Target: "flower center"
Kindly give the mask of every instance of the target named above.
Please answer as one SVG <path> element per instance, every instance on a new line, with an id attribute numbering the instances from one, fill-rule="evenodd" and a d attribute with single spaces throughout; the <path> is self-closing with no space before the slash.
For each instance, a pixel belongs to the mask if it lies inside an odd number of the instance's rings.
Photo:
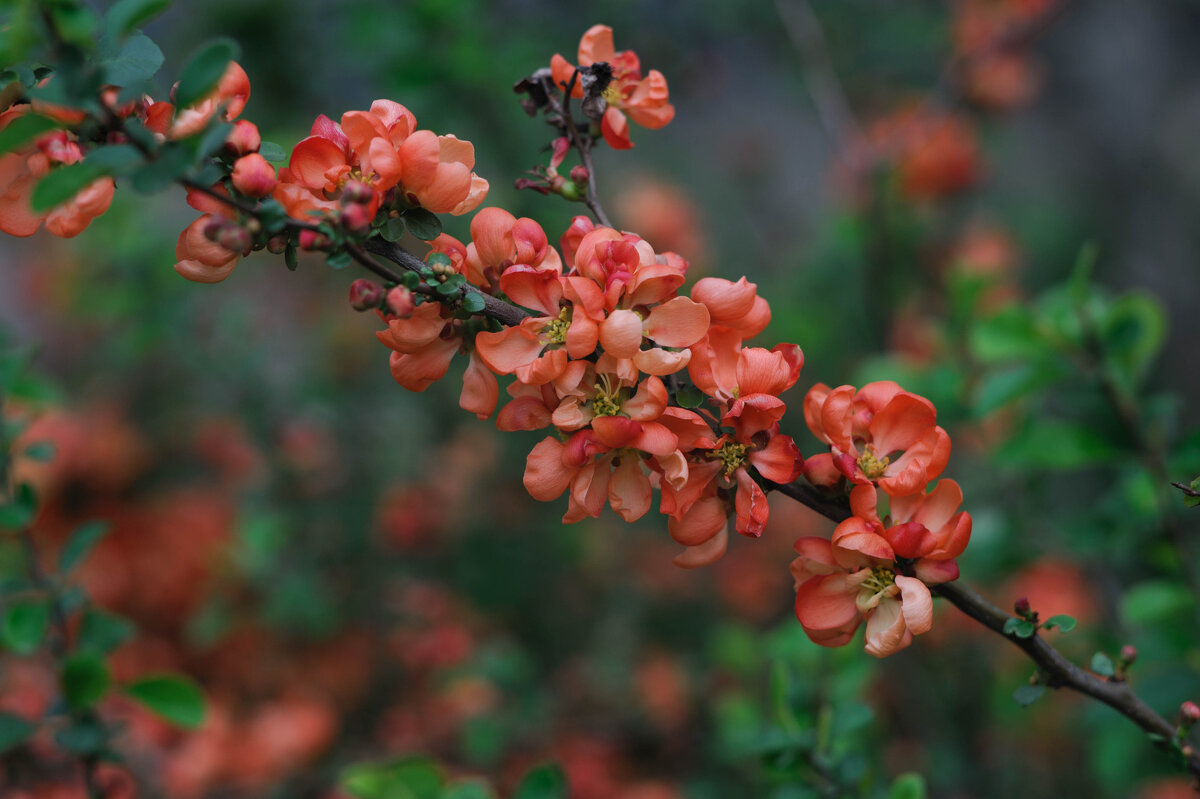
<path id="1" fill-rule="evenodd" d="M 620 81 L 615 79 L 602 91 L 602 96 L 609 106 L 618 107 L 623 100 L 623 96 L 619 86 Z"/>
<path id="2" fill-rule="evenodd" d="M 720 460 L 723 465 L 723 472 L 726 478 L 730 478 L 737 469 L 745 465 L 747 461 L 746 454 L 750 445 L 733 442 L 728 442 L 707 454 L 709 458 Z"/>
<path id="3" fill-rule="evenodd" d="M 608 375 L 602 375 L 597 382 L 594 392 L 588 403 L 595 416 L 616 416 L 620 414 L 622 402 L 621 389 L 612 387 L 611 382 Z"/>
<path id="4" fill-rule="evenodd" d="M 889 457 L 885 456 L 881 458 L 877 457 L 869 445 L 867 446 L 863 455 L 859 458 L 858 463 L 859 467 L 868 479 L 875 480 L 883 476 L 890 462 Z"/>
<path id="5" fill-rule="evenodd" d="M 861 584 L 861 591 L 868 592 L 872 595 L 885 591 L 895 584 L 895 574 L 893 570 L 885 567 L 878 567 L 871 570 L 870 576 Z"/>
<path id="6" fill-rule="evenodd" d="M 570 325 L 570 312 L 568 308 L 563 308 L 560 312 L 557 318 L 548 323 L 543 329 L 541 336 L 543 341 L 548 345 L 559 344 L 565 343 L 565 338 Z"/>

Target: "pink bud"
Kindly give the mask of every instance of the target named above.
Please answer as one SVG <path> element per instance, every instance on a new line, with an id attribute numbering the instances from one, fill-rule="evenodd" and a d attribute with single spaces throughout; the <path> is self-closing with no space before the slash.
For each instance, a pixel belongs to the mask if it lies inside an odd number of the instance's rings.
<path id="1" fill-rule="evenodd" d="M 353 204 L 368 205 L 374 198 L 376 193 L 374 189 L 364 182 L 356 180 L 350 180 L 343 185 L 341 193 L 341 200 L 343 204 Z"/>
<path id="2" fill-rule="evenodd" d="M 1194 702 L 1190 701 L 1186 701 L 1181 704 L 1180 711 L 1182 725 L 1186 727 L 1190 727 L 1200 720 L 1200 707 Z"/>
<path id="3" fill-rule="evenodd" d="M 270 194 L 274 189 L 277 183 L 275 170 L 259 153 L 251 153 L 240 158 L 235 162 L 232 177 L 234 187 L 240 192 L 250 197 L 260 198 Z"/>
<path id="4" fill-rule="evenodd" d="M 222 231 L 227 226 L 231 223 L 226 219 L 222 217 L 211 217 L 204 225 L 202 229 L 202 233 L 206 239 L 216 242 Z"/>
<path id="5" fill-rule="evenodd" d="M 1122 647 L 1120 654 L 1120 660 L 1127 665 L 1131 664 L 1136 660 L 1138 653 L 1136 647 L 1128 644 Z"/>
<path id="6" fill-rule="evenodd" d="M 550 163 L 551 169 L 556 168 L 562 163 L 570 148 L 570 142 L 568 138 L 564 137 L 558 137 L 552 144 L 552 157 Z"/>
<path id="7" fill-rule="evenodd" d="M 351 305 L 355 310 L 364 311 L 378 307 L 383 296 L 383 289 L 379 284 L 367 279 L 357 279 L 352 284 L 349 291 L 349 300 Z"/>
<path id="8" fill-rule="evenodd" d="M 316 231 L 306 229 L 300 232 L 299 241 L 300 248 L 304 250 L 321 250 L 326 249 L 331 246 L 332 242 L 327 236 Z"/>
<path id="9" fill-rule="evenodd" d="M 238 225 L 231 223 L 224 226 L 218 233 L 215 240 L 217 244 L 235 253 L 243 253 L 251 248 L 252 242 L 252 237 L 246 229 Z"/>
<path id="10" fill-rule="evenodd" d="M 267 247 L 268 251 L 274 254 L 280 254 L 286 251 L 288 240 L 285 236 L 273 236 L 267 243 Z"/>
<path id="11" fill-rule="evenodd" d="M 402 318 L 407 318 L 411 316 L 416 307 L 414 298 L 412 292 L 407 288 L 403 286 L 397 286 L 388 291 L 387 296 L 387 302 L 388 310 L 393 314 Z"/>
<path id="12" fill-rule="evenodd" d="M 256 125 L 248 120 L 240 119 L 234 122 L 234 126 L 226 139 L 226 144 L 236 155 L 241 156 L 258 152 L 261 145 L 261 137 Z"/>
<path id="13" fill-rule="evenodd" d="M 583 186 L 587 184 L 589 179 L 589 173 L 586 167 L 582 165 L 577 165 L 570 170 L 569 174 L 571 181 L 580 186 Z"/>
<path id="14" fill-rule="evenodd" d="M 366 232 L 369 228 L 372 222 L 372 218 L 366 205 L 354 203 L 345 205 L 342 210 L 342 222 L 345 228 L 353 232 Z"/>
<path id="15" fill-rule="evenodd" d="M 1030 603 L 1027 597 L 1020 597 L 1014 604 L 1014 612 L 1020 617 L 1025 618 L 1029 616 L 1032 612 Z"/>

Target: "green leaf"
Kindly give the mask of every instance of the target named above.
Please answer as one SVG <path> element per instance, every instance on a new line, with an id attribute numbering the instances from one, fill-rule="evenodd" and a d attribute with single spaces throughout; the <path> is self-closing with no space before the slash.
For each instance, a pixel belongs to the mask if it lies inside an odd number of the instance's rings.
<path id="1" fill-rule="evenodd" d="M 1115 667 L 1111 658 L 1106 654 L 1102 652 L 1096 652 L 1091 659 L 1090 666 L 1091 670 L 1100 676 L 1111 677 L 1115 674 Z"/>
<path id="2" fill-rule="evenodd" d="M 482 294 L 476 291 L 468 291 L 464 296 L 462 302 L 462 307 L 467 311 L 471 313 L 478 313 L 483 311 L 486 306 L 484 298 Z"/>
<path id="3" fill-rule="evenodd" d="M 513 799 L 567 799 L 568 793 L 568 786 L 564 771 L 556 764 L 550 763 L 536 767 L 526 774 L 517 786 L 513 794 Z"/>
<path id="4" fill-rule="evenodd" d="M 1200 504 L 1200 496 L 1194 496 L 1186 494 L 1183 496 L 1183 500 L 1186 507 L 1195 507 Z M 1190 482 L 1189 487 L 1192 491 L 1200 492 L 1200 475 Z"/>
<path id="5" fill-rule="evenodd" d="M 107 655 L 118 647 L 132 638 L 136 631 L 134 625 L 125 618 L 94 608 L 89 608 L 84 615 L 76 645 L 80 651 L 90 652 L 102 656 Z"/>
<path id="6" fill-rule="evenodd" d="M 100 62 L 104 83 L 116 86 L 129 87 L 144 83 L 156 74 L 164 62 L 164 55 L 156 43 L 145 35 L 139 32 L 129 37 L 122 45 L 116 55 Z"/>
<path id="7" fill-rule="evenodd" d="M 29 445 L 24 452 L 25 457 L 35 461 L 44 462 L 52 460 L 55 454 L 56 449 L 53 443 L 45 441 L 40 441 Z"/>
<path id="8" fill-rule="evenodd" d="M 1013 635 L 1020 638 L 1028 638 L 1032 636 L 1036 629 L 1034 623 L 1026 619 L 1015 617 L 1011 617 L 1005 623 L 1003 629 L 1004 634 Z"/>
<path id="9" fill-rule="evenodd" d="M 400 240 L 405 235 L 405 225 L 403 217 L 391 217 L 387 221 L 380 229 L 380 234 L 386 241 L 393 242 Z"/>
<path id="10" fill-rule="evenodd" d="M 381 764 L 362 764 L 346 769 L 341 778 L 341 787 L 350 794 L 361 799 L 438 799 L 445 780 L 442 771 L 434 761 L 418 757 L 411 757 Z"/>
<path id="11" fill-rule="evenodd" d="M 49 621 L 49 604 L 43 599 L 20 601 L 9 606 L 5 611 L 3 623 L 4 640 L 8 647 L 19 654 L 28 655 L 38 650 L 47 632 Z"/>
<path id="12" fill-rule="evenodd" d="M 215 122 L 209 126 L 200 139 L 197 147 L 196 156 L 197 162 L 217 153 L 222 149 L 229 134 L 233 127 L 233 123 L 225 122 Z"/>
<path id="13" fill-rule="evenodd" d="M 295 271 L 298 266 L 298 254 L 296 244 L 289 240 L 284 253 L 286 267 L 291 271 Z"/>
<path id="14" fill-rule="evenodd" d="M 19 501 L 11 504 L 0 506 L 0 529 L 7 530 L 17 530 L 29 525 L 35 514 L 35 508 Z"/>
<path id="15" fill-rule="evenodd" d="M 182 69 L 176 94 L 176 107 L 182 109 L 193 105 L 210 93 L 217 85 L 231 61 L 235 61 L 239 56 L 239 48 L 233 40 L 226 38 L 220 38 L 207 43 L 197 50 Z"/>
<path id="16" fill-rule="evenodd" d="M 1018 687 L 1013 694 L 1013 698 L 1020 706 L 1029 706 L 1039 698 L 1044 692 L 1046 686 L 1039 684 L 1025 684 Z"/>
<path id="17" fill-rule="evenodd" d="M 175 674 L 164 674 L 143 678 L 125 687 L 125 693 L 167 720 L 177 725 L 187 728 L 196 728 L 203 723 L 205 716 L 205 698 L 199 686 L 189 678 Z"/>
<path id="18" fill-rule="evenodd" d="M 52 170 L 36 185 L 31 198 L 31 205 L 34 213 L 44 213 L 68 201 L 93 182 L 104 175 L 103 168 L 84 160 Z"/>
<path id="19" fill-rule="evenodd" d="M 68 658 L 64 664 L 61 678 L 63 694 L 70 706 L 77 709 L 84 709 L 90 707 L 106 693 L 110 683 L 110 676 L 105 662 L 94 653 L 78 653 Z"/>
<path id="20" fill-rule="evenodd" d="M 925 799 L 927 794 L 925 781 L 922 775 L 910 772 L 897 776 L 889 790 L 888 799 Z"/>
<path id="21" fill-rule="evenodd" d="M 996 315 L 982 321 L 972 327 L 969 337 L 970 348 L 974 357 L 985 364 L 1008 360 L 1040 357 L 1045 352 L 1045 343 L 1037 330 L 1028 310 L 1020 306 L 1012 305 L 1001 310 Z"/>
<path id="22" fill-rule="evenodd" d="M 417 238 L 426 241 L 431 241 L 441 234 L 443 228 L 440 219 L 434 214 L 424 208 L 413 208 L 403 213 L 409 231 Z"/>
<path id="23" fill-rule="evenodd" d="M 703 403 L 705 396 L 700 390 L 692 386 L 684 386 L 675 392 L 675 398 L 680 407 L 691 409 L 697 408 Z"/>
<path id="24" fill-rule="evenodd" d="M 141 26 L 164 11 L 170 4 L 170 0 L 119 0 L 109 8 L 106 20 L 106 25 L 109 35 L 120 37 Z"/>
<path id="25" fill-rule="evenodd" d="M 100 170 L 105 174 L 118 175 L 130 172 L 144 163 L 144 156 L 135 146 L 125 144 L 100 147 L 92 150 L 87 154 L 86 162 Z"/>
<path id="26" fill-rule="evenodd" d="M 480 780 L 470 780 L 457 782 L 446 787 L 438 799 L 496 799 L 496 794 L 488 784 Z"/>
<path id="27" fill-rule="evenodd" d="M 1051 617 L 1044 622 L 1042 626 L 1044 630 L 1050 630 L 1057 627 L 1064 633 L 1069 632 L 1077 627 L 1077 621 L 1074 617 L 1064 614 L 1059 614 Z"/>
<path id="28" fill-rule="evenodd" d="M 95 37 L 96 17 L 91 10 L 81 5 L 61 4 L 51 10 L 57 34 L 65 41 L 84 46 L 92 44 Z"/>
<path id="29" fill-rule="evenodd" d="M 63 574 L 68 573 L 85 558 L 96 544 L 109 531 L 109 523 L 102 521 L 91 521 L 82 525 L 74 531 L 63 548 L 59 558 L 59 571 Z"/>
<path id="30" fill-rule="evenodd" d="M 131 181 L 134 190 L 142 194 L 155 194 L 167 188 L 176 180 L 182 177 L 192 166 L 193 154 L 191 148 L 173 141 L 161 148 L 156 159 L 145 164 L 133 174 Z"/>
<path id="31" fill-rule="evenodd" d="M 453 263 L 449 256 L 441 252 L 431 252 L 426 258 L 426 268 L 438 265 L 445 267 L 452 267 Z"/>
<path id="32" fill-rule="evenodd" d="M 441 295 L 449 297 L 459 293 L 463 287 L 465 282 L 461 275 L 454 275 L 443 282 L 434 284 L 436 292 Z"/>
<path id="33" fill-rule="evenodd" d="M 347 267 L 353 262 L 353 258 L 349 252 L 345 250 L 340 250 L 329 254 L 326 258 L 326 262 L 332 269 L 341 269 Z"/>
<path id="34" fill-rule="evenodd" d="M 1185 585 L 1167 580 L 1156 579 L 1137 583 L 1125 592 L 1121 605 L 1121 615 L 1128 623 L 1150 626 L 1181 614 L 1192 609 L 1195 599 Z"/>
<path id="35" fill-rule="evenodd" d="M 1080 424 L 1056 421 L 1033 420 L 994 453 L 995 462 L 1003 465 L 1021 468 L 1041 468 L 1055 470 L 1073 469 L 1111 461 L 1120 454 L 1117 448 L 1093 428 Z"/>
<path id="36" fill-rule="evenodd" d="M 259 154 L 266 160 L 272 162 L 282 162 L 288 159 L 288 155 L 282 146 L 276 143 L 268 141 L 261 141 L 259 149 Z"/>
<path id="37" fill-rule="evenodd" d="M 1062 372 L 1057 366 L 1049 362 L 1022 363 L 1010 368 L 987 372 L 979 382 L 975 395 L 975 411 L 977 416 L 983 417 L 1033 392 L 1050 385 L 1062 377 Z"/>
<path id="38" fill-rule="evenodd" d="M 1100 325 L 1100 333 L 1106 357 L 1124 379 L 1128 387 L 1133 388 L 1140 383 L 1166 339 L 1167 327 L 1166 313 L 1158 300 L 1145 293 L 1130 293 L 1112 303 Z"/>
<path id="39" fill-rule="evenodd" d="M 31 113 L 19 115 L 0 131 L 0 155 L 15 151 L 44 133 L 60 128 L 62 124 L 50 118 Z"/>
<path id="40" fill-rule="evenodd" d="M 16 715 L 5 712 L 0 712 L 0 755 L 18 746 L 31 737 L 36 729 L 36 725 Z"/>

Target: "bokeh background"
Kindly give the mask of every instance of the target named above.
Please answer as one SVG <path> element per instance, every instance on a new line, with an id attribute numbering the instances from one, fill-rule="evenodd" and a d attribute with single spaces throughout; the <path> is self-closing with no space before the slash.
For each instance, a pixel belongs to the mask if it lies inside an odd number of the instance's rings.
<path id="1" fill-rule="evenodd" d="M 392 382 L 374 316 L 354 313 L 344 299 L 354 274 L 308 260 L 290 274 L 278 258 L 256 254 L 219 285 L 187 284 L 171 268 L 176 234 L 195 216 L 179 195 L 149 199 L 120 191 L 112 210 L 74 241 L 0 239 L 0 335 L 7 349 L 30 352 L 38 379 L 14 395 L 41 413 L 27 437 L 55 444 L 49 465 L 23 464 L 45 499 L 37 530 L 51 548 L 84 520 L 107 519 L 113 528 L 72 580 L 95 613 L 129 620 L 109 659 L 118 680 L 169 668 L 195 676 L 209 697 L 209 720 L 195 733 L 176 730 L 117 697 L 101 708 L 122 724 L 117 746 L 144 796 L 333 797 L 346 767 L 413 754 L 434 757 L 448 772 L 486 776 L 503 796 L 533 763 L 561 763 L 577 799 L 883 796 L 898 774 L 920 772 L 934 797 L 1188 796 L 1172 760 L 1112 710 L 1052 692 L 1023 708 L 1011 696 L 1034 672 L 1012 646 L 941 607 L 932 632 L 889 661 L 808 644 L 792 612 L 791 543 L 832 526 L 795 503 L 777 502 L 762 540 L 735 540 L 720 564 L 692 573 L 670 565 L 677 548 L 657 515 L 628 526 L 611 515 L 563 527 L 563 503 L 535 504 L 520 486 L 525 455 L 539 437 L 504 434 L 458 410 L 456 379 L 414 396 Z M 634 150 L 596 154 L 601 197 L 622 226 L 690 259 L 694 275 L 749 276 L 775 309 L 762 343 L 799 342 L 807 359 L 785 426 L 807 454 L 818 451 L 798 409 L 808 386 L 891 378 L 933 399 L 956 447 L 948 474 L 964 485 L 975 538 L 960 562 L 964 578 L 1005 608 L 1024 595 L 1045 615 L 1073 614 L 1080 628 L 1051 638 L 1080 662 L 1136 644 L 1135 687 L 1164 715 L 1200 694 L 1196 519 L 1168 483 L 1200 474 L 1200 350 L 1195 349 L 1199 254 L 1200 8 L 1189 2 L 990 0 L 884 3 L 877 0 L 609 2 L 601 12 L 530 0 L 212 2 L 179 4 L 146 28 L 167 55 L 159 92 L 205 38 L 226 34 L 239 42 L 254 91 L 245 113 L 269 140 L 291 147 L 320 112 L 335 118 L 383 96 L 409 106 L 423 126 L 471 140 L 493 204 L 539 220 L 554 241 L 580 207 L 511 188 L 513 180 L 546 159 L 551 128 L 522 112 L 511 85 L 561 52 L 572 61 L 582 32 L 597 21 L 668 79 L 677 119 L 662 131 L 633 130 Z M 0 659 L 0 708 L 34 717 L 51 710 L 56 686 L 43 659 L 9 654 Z M 34 797 L 69 796 L 69 764 L 50 746 L 4 753 L 4 779 Z M 852 117 L 832 119 L 821 81 L 833 74 Z M 17 542 L 3 543 L 0 569 L 21 569 Z M 447 231 L 466 240 L 468 219 L 446 219 Z"/>

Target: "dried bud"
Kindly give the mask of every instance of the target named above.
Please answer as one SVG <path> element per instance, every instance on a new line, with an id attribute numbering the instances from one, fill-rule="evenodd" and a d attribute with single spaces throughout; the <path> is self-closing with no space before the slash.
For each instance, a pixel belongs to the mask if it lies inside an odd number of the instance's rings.
<path id="1" fill-rule="evenodd" d="M 402 318 L 407 318 L 411 316 L 416 306 L 413 294 L 409 289 L 403 286 L 396 286 L 388 291 L 386 300 L 388 309 L 392 314 Z"/>
<path id="2" fill-rule="evenodd" d="M 333 244 L 327 235 L 311 230 L 301 230 L 299 238 L 299 244 L 301 249 L 306 250 L 322 250 L 327 249 Z"/>
<path id="3" fill-rule="evenodd" d="M 217 235 L 215 240 L 217 244 L 232 252 L 243 253 L 249 250 L 253 243 L 251 235 L 245 228 L 233 223 L 229 223 L 221 228 Z"/>
<path id="4" fill-rule="evenodd" d="M 589 179 L 589 173 L 586 167 L 582 165 L 577 165 L 570 170 L 569 175 L 572 182 L 581 187 L 586 186 Z"/>
<path id="5" fill-rule="evenodd" d="M 372 220 L 370 213 L 366 205 L 354 203 L 348 204 L 343 207 L 341 216 L 343 225 L 347 230 L 358 233 L 366 232 L 370 227 Z"/>
<path id="6" fill-rule="evenodd" d="M 378 307 L 384 295 L 383 289 L 379 284 L 367 279 L 357 279 L 352 284 L 349 291 L 349 300 L 351 305 L 355 310 L 364 311 Z"/>
<path id="7" fill-rule="evenodd" d="M 1128 644 L 1122 647 L 1120 654 L 1120 659 L 1123 664 L 1128 665 L 1132 664 L 1136 660 L 1138 653 L 1136 647 Z"/>
<path id="8" fill-rule="evenodd" d="M 232 181 L 234 186 L 238 191 L 247 196 L 257 198 L 265 197 L 273 191 L 277 184 L 275 169 L 259 153 L 251 153 L 240 158 L 235 162 L 232 174 Z"/>
<path id="9" fill-rule="evenodd" d="M 1180 709 L 1181 725 L 1186 728 L 1190 728 L 1200 720 L 1200 707 L 1194 702 L 1190 701 L 1186 701 L 1181 704 Z"/>
<path id="10" fill-rule="evenodd" d="M 370 204 L 375 196 L 375 190 L 365 183 L 357 180 L 350 180 L 342 187 L 341 196 L 341 201 L 343 205 L 355 204 L 362 205 Z"/>
<path id="11" fill-rule="evenodd" d="M 547 66 L 536 71 L 532 75 L 517 82 L 512 89 L 518 94 L 528 94 L 527 98 L 522 98 L 521 105 L 528 115 L 534 116 L 543 108 L 549 104 L 549 96 L 546 89 L 547 85 L 552 85 L 553 80 L 551 71 Z"/>
<path id="12" fill-rule="evenodd" d="M 1014 611 L 1016 615 L 1022 618 L 1027 618 L 1031 615 L 1032 611 L 1030 603 L 1027 597 L 1020 597 L 1014 604 Z"/>
<path id="13" fill-rule="evenodd" d="M 256 125 L 248 120 L 240 119 L 234 122 L 234 126 L 227 137 L 225 145 L 239 157 L 258 152 L 261 145 L 261 137 Z"/>
<path id="14" fill-rule="evenodd" d="M 267 250 L 274 254 L 280 254 L 286 251 L 288 243 L 287 237 L 283 236 L 273 236 L 267 243 Z"/>

